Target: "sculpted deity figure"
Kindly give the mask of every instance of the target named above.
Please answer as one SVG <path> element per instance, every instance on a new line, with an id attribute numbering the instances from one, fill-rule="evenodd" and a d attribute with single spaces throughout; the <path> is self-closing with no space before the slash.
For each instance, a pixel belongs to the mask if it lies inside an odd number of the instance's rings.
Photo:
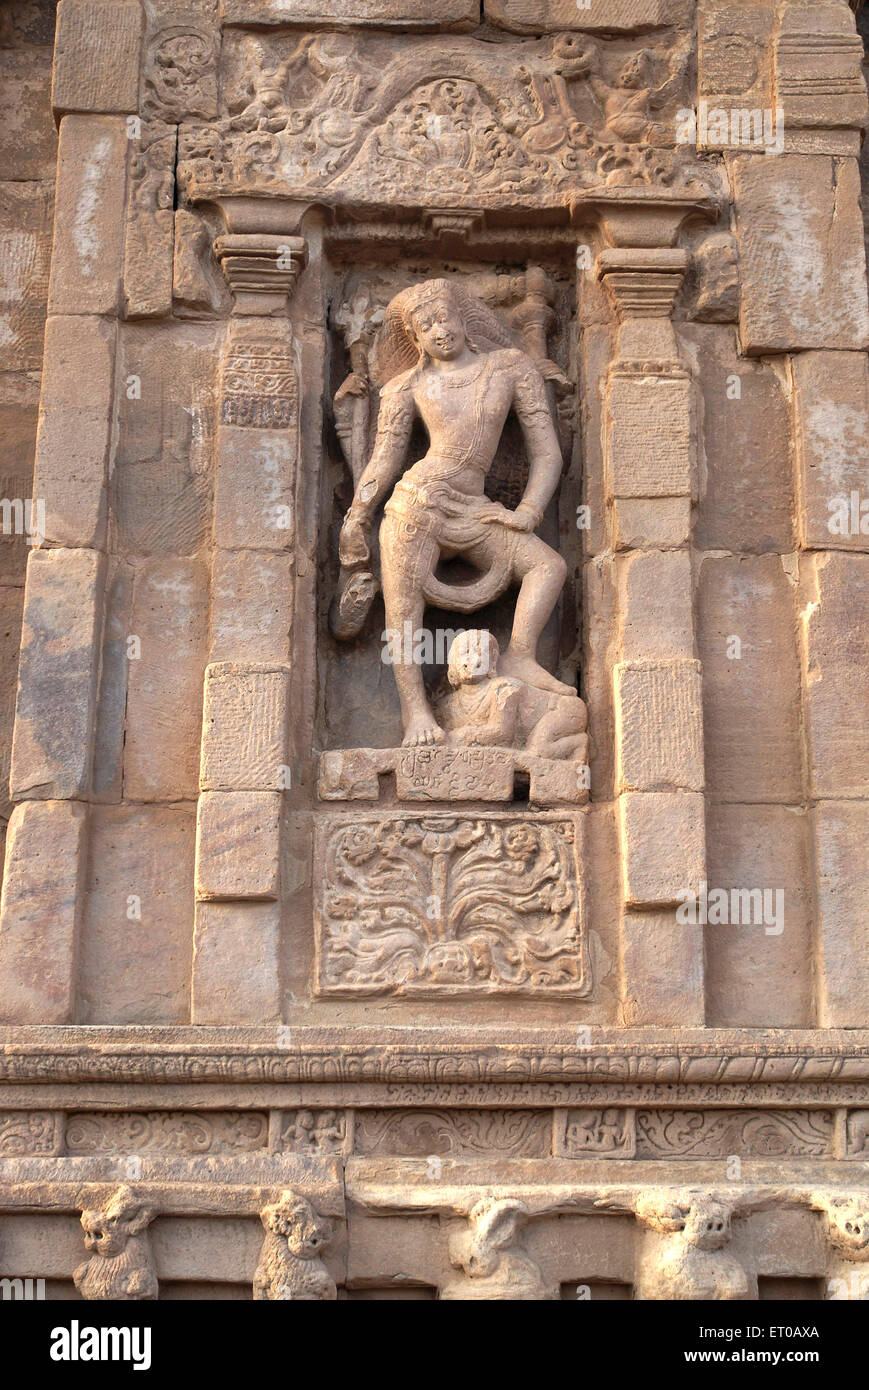
<path id="1" fill-rule="evenodd" d="M 340 535 L 339 554 L 343 569 L 339 604 L 371 601 L 371 531 L 376 510 L 386 503 L 380 530 L 380 555 L 387 628 L 398 633 L 421 627 L 426 603 L 465 613 L 476 611 L 516 584 L 520 585 L 510 643 L 499 660 L 499 674 L 555 695 L 577 695 L 537 663 L 537 644 L 567 577 L 564 559 L 535 534 L 562 472 L 562 458 L 543 379 L 531 357 L 510 345 L 510 336 L 490 310 L 460 287 L 439 278 L 402 291 L 389 303 L 375 356 L 383 385 L 374 452 L 360 477 Z M 524 433 L 530 467 L 524 496 L 514 511 L 485 496 L 485 484 L 510 410 L 514 410 Z M 445 735 L 429 705 L 420 664 L 400 659 L 393 663 L 403 717 L 405 746 L 444 743 Z M 435 576 L 440 561 L 462 556 L 480 575 L 468 583 L 449 583 Z M 428 453 L 403 473 L 414 422 L 420 419 L 429 434 Z"/>

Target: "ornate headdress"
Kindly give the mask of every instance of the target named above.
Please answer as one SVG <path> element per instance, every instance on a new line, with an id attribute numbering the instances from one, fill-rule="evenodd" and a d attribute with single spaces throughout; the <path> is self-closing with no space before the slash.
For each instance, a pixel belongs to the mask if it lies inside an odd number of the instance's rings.
<path id="1" fill-rule="evenodd" d="M 383 326 L 375 343 L 372 375 L 378 385 L 383 386 L 395 376 L 420 364 L 421 351 L 410 329 L 410 316 L 422 305 L 447 295 L 456 303 L 464 324 L 469 346 L 475 351 L 482 352 L 520 345 L 518 340 L 489 308 L 460 284 L 435 278 L 410 287 L 402 291 L 391 300 L 385 311 Z"/>

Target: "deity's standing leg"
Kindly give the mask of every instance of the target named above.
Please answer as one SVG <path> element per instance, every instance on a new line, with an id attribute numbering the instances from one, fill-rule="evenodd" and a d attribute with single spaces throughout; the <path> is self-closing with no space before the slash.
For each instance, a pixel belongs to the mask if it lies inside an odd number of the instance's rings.
<path id="1" fill-rule="evenodd" d="M 425 604 L 422 594 L 411 578 L 397 566 L 390 563 L 389 543 L 384 544 L 385 522 L 381 532 L 382 583 L 387 629 L 397 636 L 392 655 L 395 678 L 401 705 L 404 734 L 403 745 L 413 746 L 443 742 L 445 736 L 435 718 L 427 698 L 421 665 L 413 660 L 413 634 L 422 626 Z M 411 641 L 405 639 L 405 633 L 410 633 Z"/>

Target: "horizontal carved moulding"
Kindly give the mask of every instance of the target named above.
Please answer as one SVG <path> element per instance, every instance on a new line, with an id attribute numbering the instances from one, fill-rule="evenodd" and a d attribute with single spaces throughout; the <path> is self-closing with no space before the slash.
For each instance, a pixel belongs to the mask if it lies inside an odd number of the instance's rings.
<path id="1" fill-rule="evenodd" d="M 321 995 L 421 994 L 439 996 L 494 994 L 586 996 L 592 987 L 584 943 L 582 899 L 582 816 L 537 818 L 489 815 L 485 818 L 469 816 L 387 817 L 319 822 L 314 854 L 319 876 L 316 895 L 317 989 Z"/>

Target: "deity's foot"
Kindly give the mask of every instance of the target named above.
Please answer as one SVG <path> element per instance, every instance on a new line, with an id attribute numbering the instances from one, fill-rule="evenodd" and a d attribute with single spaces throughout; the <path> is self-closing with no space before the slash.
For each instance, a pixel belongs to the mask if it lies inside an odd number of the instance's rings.
<path id="1" fill-rule="evenodd" d="M 498 662 L 498 674 L 519 680 L 530 686 L 559 695 L 577 696 L 575 688 L 559 681 L 542 667 L 529 655 L 513 651 L 508 647 Z"/>
<path id="2" fill-rule="evenodd" d="M 445 742 L 445 733 L 429 712 L 422 712 L 417 715 L 412 716 L 406 728 L 403 739 L 403 746 L 413 747 L 439 744 Z"/>

